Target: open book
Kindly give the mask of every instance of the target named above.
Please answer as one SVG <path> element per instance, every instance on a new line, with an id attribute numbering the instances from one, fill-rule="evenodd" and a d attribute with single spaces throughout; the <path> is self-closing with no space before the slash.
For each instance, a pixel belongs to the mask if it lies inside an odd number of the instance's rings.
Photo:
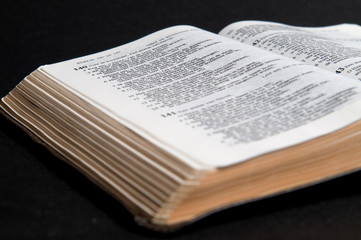
<path id="1" fill-rule="evenodd" d="M 54 64 L 41 66 L 22 81 L 1 101 L 2 112 L 55 154 L 75 167 L 119 201 L 134 214 L 136 221 L 143 225 L 159 230 L 174 229 L 220 209 L 302 187 L 359 169 L 361 165 L 361 27 L 349 24 L 317 28 L 304 28 L 259 21 L 244 21 L 228 25 L 218 35 L 192 26 L 178 26 L 167 28 L 130 43 L 102 52 Z"/>

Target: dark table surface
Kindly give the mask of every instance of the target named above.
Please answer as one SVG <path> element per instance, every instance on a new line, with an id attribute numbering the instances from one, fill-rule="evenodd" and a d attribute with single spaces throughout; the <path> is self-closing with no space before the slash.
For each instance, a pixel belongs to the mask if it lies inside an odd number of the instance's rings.
<path id="1" fill-rule="evenodd" d="M 0 239 L 203 239 L 361 239 L 361 173 L 356 173 L 304 189 L 222 211 L 189 226 L 175 233 L 167 234 L 154 233 L 136 225 L 131 216 L 118 202 L 94 185 L 74 169 L 52 155 L 45 149 L 31 140 L 25 133 L 1 116 L 0 118 Z M 0 96 L 3 96 L 28 74 L 42 64 L 53 63 L 96 52 L 127 43 L 155 31 L 172 25 L 183 24 L 193 25 L 214 32 L 218 32 L 229 23 L 241 20 L 266 20 L 302 26 L 322 26 L 348 22 L 361 24 L 361 1 L 261 1 L 257 0 L 243 1 L 199 1 L 193 0 L 157 1 L 0 1 Z"/>

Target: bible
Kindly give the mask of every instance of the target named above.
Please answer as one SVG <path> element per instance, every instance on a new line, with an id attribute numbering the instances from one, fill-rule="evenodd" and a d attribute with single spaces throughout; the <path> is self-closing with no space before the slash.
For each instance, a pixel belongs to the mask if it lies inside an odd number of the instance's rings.
<path id="1" fill-rule="evenodd" d="M 127 44 L 101 52 L 58 63 L 41 66 L 29 75 L 0 101 L 1 112 L 54 154 L 70 164 L 119 201 L 132 213 L 139 224 L 160 231 L 174 230 L 219 210 L 304 187 L 361 169 L 361 27 L 352 23 L 326 27 L 296 27 L 278 23 L 258 21 L 242 21 L 228 25 L 217 34 L 191 26 L 181 25 L 164 29 Z"/>

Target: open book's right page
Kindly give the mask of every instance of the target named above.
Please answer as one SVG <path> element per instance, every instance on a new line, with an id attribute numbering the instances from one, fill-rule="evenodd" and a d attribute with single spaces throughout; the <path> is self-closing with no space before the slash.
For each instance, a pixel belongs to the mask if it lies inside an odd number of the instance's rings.
<path id="1" fill-rule="evenodd" d="M 356 79 L 361 80 L 361 26 L 354 24 L 343 24 L 325 27 L 296 27 L 277 23 L 258 21 L 241 21 L 229 25 L 222 30 L 219 34 L 242 42 L 257 47 L 312 65 L 329 70 L 334 73 Z"/>

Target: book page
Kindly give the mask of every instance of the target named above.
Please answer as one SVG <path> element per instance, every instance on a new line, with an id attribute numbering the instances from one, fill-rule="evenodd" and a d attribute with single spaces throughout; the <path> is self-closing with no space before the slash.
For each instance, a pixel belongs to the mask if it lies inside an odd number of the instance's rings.
<path id="1" fill-rule="evenodd" d="M 220 34 L 250 45 L 264 49 L 303 62 L 322 68 L 326 69 L 334 73 L 361 80 L 361 26 L 354 24 L 343 24 L 326 27 L 297 27 L 276 23 L 257 21 L 244 21 L 232 24 L 223 29 Z"/>
<path id="2" fill-rule="evenodd" d="M 176 26 L 160 31 L 128 44 L 99 53 L 55 64 L 43 66 L 39 69 L 49 75 L 53 76 L 55 81 L 100 109 L 131 130 L 173 154 L 186 163 L 200 169 L 229 166 L 247 160 L 265 153 L 303 142 L 339 129 L 361 118 L 361 84 L 356 80 L 344 81 L 343 77 L 309 65 L 281 56 L 190 26 Z"/>

